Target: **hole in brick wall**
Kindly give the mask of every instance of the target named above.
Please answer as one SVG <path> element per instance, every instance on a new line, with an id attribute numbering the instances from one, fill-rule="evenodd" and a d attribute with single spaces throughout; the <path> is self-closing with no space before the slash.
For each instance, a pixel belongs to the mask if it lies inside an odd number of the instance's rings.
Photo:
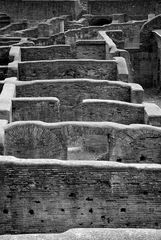
<path id="1" fill-rule="evenodd" d="M 147 158 L 143 155 L 140 156 L 140 161 L 145 161 L 146 159 Z"/>
<path id="2" fill-rule="evenodd" d="M 81 213 L 81 215 L 84 215 L 84 213 Z"/>
<path id="3" fill-rule="evenodd" d="M 120 162 L 122 162 L 122 160 L 123 159 L 119 158 L 115 161 Z"/>
<path id="4" fill-rule="evenodd" d="M 11 195 L 7 195 L 7 199 L 8 198 L 12 199 L 12 196 Z"/>
<path id="5" fill-rule="evenodd" d="M 78 224 L 81 226 L 84 224 L 82 223 Z"/>
<path id="6" fill-rule="evenodd" d="M 120 200 L 121 199 L 129 198 L 127 196 L 120 196 Z"/>
<path id="7" fill-rule="evenodd" d="M 155 226 L 158 227 L 159 226 L 158 222 L 155 222 Z"/>
<path id="8" fill-rule="evenodd" d="M 100 179 L 96 182 L 102 185 L 103 184 L 104 184 L 110 188 L 111 188 L 111 182 L 107 180 L 102 180 L 104 179 L 100 180 Z"/>
<path id="9" fill-rule="evenodd" d="M 4 214 L 8 214 L 8 209 L 4 209 L 3 212 Z"/>
<path id="10" fill-rule="evenodd" d="M 102 217 L 101 215 L 101 219 L 104 220 L 102 221 L 107 220 L 107 222 L 110 223 L 110 218 L 107 218 L 106 220 L 106 216 L 104 214 Z"/>
<path id="11" fill-rule="evenodd" d="M 122 212 L 126 212 L 126 208 L 121 208 L 120 211 Z"/>
<path id="12" fill-rule="evenodd" d="M 143 193 L 144 195 L 148 195 L 148 191 L 144 190 Z"/>
<path id="13" fill-rule="evenodd" d="M 93 209 L 91 208 L 90 207 L 89 211 L 92 215 L 93 212 Z"/>
<path id="14" fill-rule="evenodd" d="M 75 193 L 71 193 L 70 192 L 69 197 L 71 197 L 75 198 L 76 196 L 76 194 Z"/>
<path id="15" fill-rule="evenodd" d="M 128 227 L 130 226 L 130 223 L 126 223 L 125 226 Z"/>
<path id="16" fill-rule="evenodd" d="M 62 207 L 61 211 L 64 212 L 65 211 Z"/>
<path id="17" fill-rule="evenodd" d="M 32 209 L 30 209 L 29 212 L 31 215 L 34 215 L 34 210 Z"/>
<path id="18" fill-rule="evenodd" d="M 35 201 L 35 203 L 40 203 L 40 201 Z"/>
<path id="19" fill-rule="evenodd" d="M 90 19 L 89 21 L 89 25 L 94 26 L 103 26 L 103 25 L 112 23 L 112 18 L 108 17 L 110 18 L 95 18 L 97 17 Z"/>
<path id="20" fill-rule="evenodd" d="M 42 224 L 44 221 L 45 220 L 41 220 Z"/>
<path id="21" fill-rule="evenodd" d="M 89 201 L 93 201 L 93 198 L 87 197 L 86 200 Z"/>
<path id="22" fill-rule="evenodd" d="M 90 225 L 93 225 L 93 222 L 91 222 Z"/>

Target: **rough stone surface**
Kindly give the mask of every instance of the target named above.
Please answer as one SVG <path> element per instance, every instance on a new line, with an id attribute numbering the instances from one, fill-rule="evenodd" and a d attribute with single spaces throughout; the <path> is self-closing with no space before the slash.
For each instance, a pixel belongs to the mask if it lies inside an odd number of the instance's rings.
<path id="1" fill-rule="evenodd" d="M 138 0 L 134 1 L 130 0 L 123 0 L 125 1 L 119 0 L 115 1 L 111 0 L 107 1 L 103 0 L 89 0 L 88 3 L 88 10 L 90 14 L 94 14 L 95 15 L 100 14 L 104 15 L 109 14 L 115 14 L 126 13 L 126 14 L 135 16 L 136 15 L 148 16 L 149 13 L 154 12 L 154 13 L 157 12 L 157 7 L 158 7 L 157 3 L 158 1 L 157 0 L 153 0 L 149 1 L 145 0 L 140 1 Z"/>
<path id="2" fill-rule="evenodd" d="M 24 21 L 16 23 L 12 23 L 5 27 L 0 29 L 0 35 L 10 34 L 15 31 L 27 28 L 27 24 L 28 25 L 26 20 L 24 20 Z"/>
<path id="3" fill-rule="evenodd" d="M 81 103 L 83 99 L 91 98 L 106 99 L 112 99 L 130 102 L 131 101 L 130 97 L 131 97 L 130 87 L 127 85 L 111 83 L 108 81 L 84 80 L 77 79 L 75 80 L 59 80 L 52 81 L 52 80 L 24 82 L 18 83 L 16 87 L 16 97 L 56 97 L 60 100 L 60 112 L 62 121 L 75 121 L 81 119 Z"/>
<path id="4" fill-rule="evenodd" d="M 2 12 L 6 12 L 13 20 L 25 19 L 37 21 L 37 20 L 41 20 L 48 19 L 54 16 L 67 15 L 71 14 L 70 15 L 74 18 L 77 16 L 80 11 L 78 2 L 74 0 L 64 1 L 39 1 L 41 2 L 31 0 L 33 1 L 24 0 L 26 1 L 17 0 L 11 1 L 13 0 L 5 1 L 1 0 L 0 3 Z"/>
<path id="5" fill-rule="evenodd" d="M 113 132 L 113 140 L 111 140 L 111 156 L 110 160 L 112 160 L 120 162 L 137 162 L 144 163 L 144 162 L 148 163 L 152 163 L 155 158 L 155 163 L 161 163 L 160 155 L 161 153 L 161 135 L 160 128 L 151 128 L 149 125 L 149 128 L 146 124 L 145 126 L 141 125 L 135 128 L 136 127 L 133 128 L 134 124 L 130 126 L 132 127 L 124 131 L 117 131 Z"/>
<path id="6" fill-rule="evenodd" d="M 93 26 L 85 27 L 78 29 L 70 30 L 66 32 L 65 33 L 66 39 L 66 43 L 70 44 L 71 43 L 75 42 L 76 40 L 83 39 L 100 39 L 98 35 L 98 31 L 118 30 L 122 30 L 124 35 L 125 43 L 125 47 L 128 48 L 139 48 L 140 44 L 140 30 L 143 25 L 146 21 L 147 20 L 142 20 L 144 21 L 133 21 L 126 23 L 112 23 L 108 25 L 100 26 Z"/>
<path id="7" fill-rule="evenodd" d="M 50 123 L 22 121 L 23 122 L 16 122 L 9 125 L 5 129 L 4 145 L 5 155 L 11 155 L 22 158 L 24 157 L 29 158 L 50 158 L 67 159 L 67 147 L 78 147 L 82 148 L 86 151 L 92 152 L 96 152 L 95 160 L 115 161 L 119 162 L 140 163 L 161 163 L 161 132 L 160 128 L 146 125 L 125 125 L 108 122 L 72 122 Z"/>
<path id="8" fill-rule="evenodd" d="M 121 30 L 109 30 L 107 31 L 106 32 L 106 33 L 113 41 L 116 45 L 118 49 L 124 49 L 124 40 L 125 42 L 123 31 Z"/>
<path id="9" fill-rule="evenodd" d="M 18 121 L 37 120 L 47 122 L 56 122 L 60 121 L 59 102 L 60 101 L 56 98 L 49 98 L 49 97 L 47 98 L 13 98 L 12 101 L 12 121 Z"/>
<path id="10" fill-rule="evenodd" d="M 1 157 L 0 166 L 1 175 L 0 182 L 0 209 L 1 213 L 0 217 L 1 229 L 1 233 L 51 233 L 62 232 L 71 228 L 100 228 L 113 227 L 118 228 L 125 227 L 134 228 L 138 227 L 143 228 L 160 228 L 161 224 L 160 215 L 161 208 L 160 204 L 161 198 L 161 186 L 160 181 L 161 169 L 161 165 L 138 165 L 133 164 L 129 165 L 116 163 L 98 162 L 86 162 L 64 161 L 41 159 L 43 160 L 34 160 L 16 159 L 9 157 Z M 141 234 L 139 239 L 147 239 L 145 237 Z M 129 239 L 134 239 L 124 235 Z"/>
<path id="11" fill-rule="evenodd" d="M 85 121 L 104 121 L 115 122 L 125 124 L 130 124 L 135 123 L 144 124 L 144 106 L 139 104 L 125 103 L 125 102 L 110 100 L 103 100 L 93 99 L 91 100 L 84 100 L 82 104 L 82 120 Z"/>
<path id="12" fill-rule="evenodd" d="M 106 58 L 105 46 L 105 42 L 103 41 L 97 40 L 93 41 L 89 41 L 85 40 L 87 41 L 79 41 L 75 44 L 77 44 L 76 49 L 77 54 L 77 58 L 86 59 L 94 59 L 105 60 Z"/>
<path id="13" fill-rule="evenodd" d="M 5 155 L 9 155 L 18 157 L 22 158 L 26 157 L 27 158 L 55 158 L 66 159 L 67 151 L 66 146 L 66 142 L 62 129 L 58 127 L 56 129 L 47 127 L 42 124 L 36 124 L 31 122 L 27 122 L 27 124 L 24 120 L 24 122 L 20 122 L 21 124 L 18 122 L 14 125 L 6 129 L 5 136 Z"/>
<path id="14" fill-rule="evenodd" d="M 146 48 L 148 48 L 150 46 L 152 37 L 152 30 L 159 29 L 160 29 L 161 21 L 161 14 L 159 15 L 158 15 L 145 23 L 144 24 L 141 29 L 140 34 L 140 41 L 142 46 Z"/>
<path id="15" fill-rule="evenodd" d="M 61 59 L 65 59 L 72 58 L 72 55 L 70 50 L 70 46 L 64 45 L 56 45 L 52 46 L 36 47 L 22 47 L 21 50 L 21 61 L 29 61 L 46 60 Z"/>
<path id="16" fill-rule="evenodd" d="M 99 60 L 74 60 L 68 59 L 70 60 L 62 60 L 44 61 L 26 62 L 22 62 L 18 64 L 18 70 L 19 80 L 24 81 L 36 80 L 45 79 L 52 79 L 73 78 L 90 78 L 104 80 L 117 80 L 117 65 L 116 61 L 112 60 L 107 61 Z"/>

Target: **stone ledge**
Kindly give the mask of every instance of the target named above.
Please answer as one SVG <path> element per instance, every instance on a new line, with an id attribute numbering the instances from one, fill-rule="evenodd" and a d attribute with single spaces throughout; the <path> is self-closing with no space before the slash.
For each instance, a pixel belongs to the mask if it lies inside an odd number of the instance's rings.
<path id="1" fill-rule="evenodd" d="M 0 236 L 1 240 L 53 240 L 91 240 L 95 239 L 96 240 L 123 240 L 127 239 L 134 240 L 160 240 L 161 238 L 161 230 L 151 229 L 127 229 L 123 228 L 111 229 L 103 228 L 105 229 L 98 228 L 100 229 L 92 229 L 87 228 L 83 229 L 72 229 L 65 232 L 61 234 L 33 234 L 13 235 L 6 235 Z"/>
<path id="2" fill-rule="evenodd" d="M 105 41 L 103 40 L 77 40 L 76 43 L 76 45 L 100 45 L 105 44 Z"/>
<path id="3" fill-rule="evenodd" d="M 122 57 L 114 57 L 115 61 L 116 59 L 117 65 L 118 79 L 122 81 L 127 82 L 129 81 L 129 72 L 127 66 L 126 60 Z"/>
<path id="4" fill-rule="evenodd" d="M 103 228 L 105 229 L 72 229 L 67 231 L 67 232 L 60 234 L 33 234 L 13 235 L 6 235 L 0 236 L 2 240 L 54 240 L 94 240 L 92 239 L 99 240 L 122 240 L 126 239 L 135 240 L 160 240 L 161 236 L 161 230 L 149 229 L 122 229 L 124 228 L 116 229 L 109 229 Z"/>
<path id="5" fill-rule="evenodd" d="M 145 107 L 145 115 L 146 123 L 154 126 L 159 126 L 160 128 L 161 124 L 161 110 L 159 106 L 153 103 L 143 103 Z"/>

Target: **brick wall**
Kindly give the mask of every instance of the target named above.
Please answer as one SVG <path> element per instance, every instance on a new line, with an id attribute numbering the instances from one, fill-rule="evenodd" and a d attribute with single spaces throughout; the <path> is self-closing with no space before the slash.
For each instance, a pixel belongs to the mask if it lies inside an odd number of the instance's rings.
<path id="1" fill-rule="evenodd" d="M 29 61 L 46 60 L 63 59 L 65 59 L 72 58 L 72 54 L 70 50 L 70 46 L 60 45 L 52 45 L 54 46 L 42 47 L 22 47 L 21 50 L 21 61 Z"/>
<path id="2" fill-rule="evenodd" d="M 144 106 L 139 104 L 135 104 L 122 102 L 111 100 L 100 100 L 94 99 L 96 100 L 84 100 L 82 104 L 83 113 L 82 114 L 82 120 L 85 121 L 94 121 L 99 122 L 104 121 L 115 122 L 125 124 L 132 124 L 137 123 L 144 124 Z"/>
<path id="3" fill-rule="evenodd" d="M 47 122 L 55 122 L 60 121 L 59 102 L 59 100 L 55 98 L 51 98 L 47 97 L 48 98 L 16 98 L 12 99 L 12 121 L 18 121 L 37 120 Z"/>
<path id="4" fill-rule="evenodd" d="M 160 204 L 161 198 L 161 186 L 160 181 L 161 169 L 160 165 L 130 165 L 102 162 L 76 162 L 70 161 L 66 162 L 54 160 L 21 160 L 8 157 L 0 157 L 0 169 L 1 173 L 0 184 L 0 212 L 1 210 L 0 220 L 1 226 L 0 233 L 51 233 L 62 232 L 72 228 L 107 228 L 105 227 L 126 228 L 160 228 L 161 224 L 160 216 L 161 208 Z"/>
<path id="5" fill-rule="evenodd" d="M 135 0 L 136 1 L 130 0 L 119 0 L 115 1 L 111 0 L 106 1 L 102 0 L 88 0 L 88 9 L 90 14 L 94 14 L 97 15 L 97 14 L 101 15 L 121 13 L 126 13 L 129 15 L 137 16 L 138 15 L 143 15 L 148 16 L 149 13 L 153 13 L 157 12 L 157 4 L 158 0 L 150 0 L 152 1 L 146 0 L 141 0 L 143 1 Z"/>
<path id="6" fill-rule="evenodd" d="M 83 149 L 88 152 L 95 151 L 96 153 L 95 160 L 99 160 L 135 163 L 161 163 L 161 158 L 160 153 L 161 131 L 159 127 L 155 127 L 144 125 L 125 125 L 108 122 L 73 122 L 51 123 L 23 121 L 21 122 L 16 122 L 9 125 L 5 128 L 4 147 L 5 155 L 10 155 L 22 158 L 50 158 L 67 159 L 67 147 L 78 147 Z"/>
<path id="7" fill-rule="evenodd" d="M 98 41 L 94 40 L 96 41 L 80 41 L 75 44 L 77 44 L 76 47 L 77 58 L 86 59 L 95 59 L 104 60 L 106 59 L 106 55 L 105 42 L 103 41 Z"/>
<path id="8" fill-rule="evenodd" d="M 107 61 L 99 60 L 72 60 L 68 59 L 70 60 L 59 60 L 28 62 L 22 62 L 18 64 L 18 70 L 19 80 L 24 81 L 36 80 L 45 79 L 53 79 L 74 78 L 89 78 L 105 80 L 117 80 L 117 65 L 116 61 L 112 60 Z"/>
<path id="9" fill-rule="evenodd" d="M 16 86 L 16 98 L 23 97 L 57 97 L 60 101 L 60 112 L 62 121 L 75 121 L 81 119 L 81 104 L 83 99 L 91 98 L 106 99 L 112 99 L 130 102 L 131 101 L 130 97 L 131 97 L 130 87 L 119 84 L 113 84 L 107 81 L 85 80 L 62 80 L 56 81 L 47 80 L 43 81 L 33 81 L 26 83 L 27 82 L 22 82 Z"/>
<path id="10" fill-rule="evenodd" d="M 50 18 L 54 16 L 66 15 L 70 14 L 72 17 L 76 17 L 76 16 L 79 12 L 78 7 L 79 9 L 79 5 L 77 1 L 71 1 L 73 0 L 65 1 L 33 1 L 23 0 L 25 1 L 19 0 L 13 0 L 15 1 L 9 0 L 5 1 L 1 0 L 0 2 L 1 8 L 1 12 L 6 12 L 12 19 L 16 20 L 23 19 L 36 20 L 42 20 Z"/>

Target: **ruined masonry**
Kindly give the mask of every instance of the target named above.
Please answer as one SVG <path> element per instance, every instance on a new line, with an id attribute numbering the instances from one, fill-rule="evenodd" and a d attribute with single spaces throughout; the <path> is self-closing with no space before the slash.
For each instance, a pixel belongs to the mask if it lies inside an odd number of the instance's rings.
<path id="1" fill-rule="evenodd" d="M 94 240 L 152 240 L 161 240 L 161 106 L 159 98 L 161 82 L 161 6 L 160 1 L 104 0 L 57 0 L 47 1 L 14 0 L 0 0 L 0 154 L 0 240 Z M 157 94 L 150 98 L 154 88 Z"/>

